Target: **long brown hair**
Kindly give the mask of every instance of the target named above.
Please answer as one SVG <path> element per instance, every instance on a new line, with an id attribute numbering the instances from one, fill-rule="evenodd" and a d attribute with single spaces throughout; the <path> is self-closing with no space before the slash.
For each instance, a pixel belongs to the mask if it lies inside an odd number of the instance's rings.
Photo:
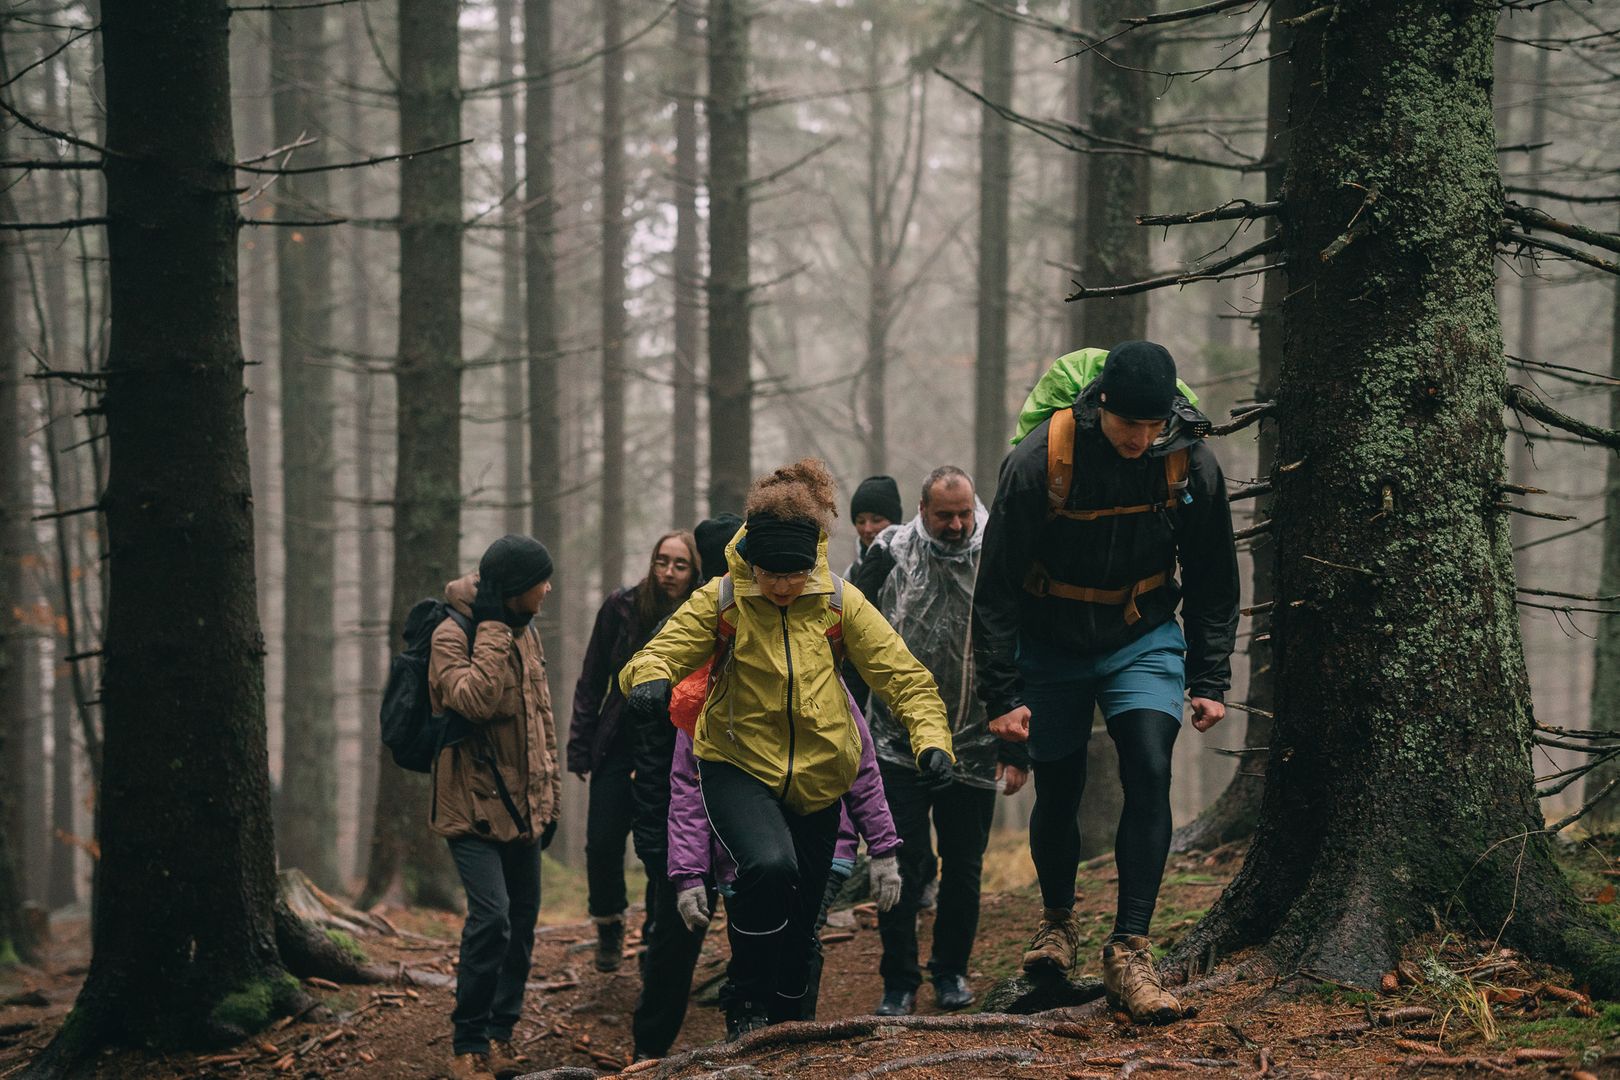
<path id="1" fill-rule="evenodd" d="M 655 541 L 649 560 L 647 572 L 633 590 L 633 607 L 637 624 L 643 634 L 650 633 L 657 623 L 675 610 L 696 587 L 700 573 L 700 564 L 695 537 L 688 530 L 674 530 L 664 534 Z M 676 599 L 666 598 L 658 588 L 654 576 L 654 569 L 659 551 L 665 542 L 672 539 L 678 540 L 687 548 L 692 576 L 686 592 Z"/>

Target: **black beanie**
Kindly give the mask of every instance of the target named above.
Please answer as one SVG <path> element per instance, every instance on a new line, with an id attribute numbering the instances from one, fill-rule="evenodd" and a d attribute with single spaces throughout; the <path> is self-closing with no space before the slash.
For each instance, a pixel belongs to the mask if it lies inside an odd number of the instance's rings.
<path id="1" fill-rule="evenodd" d="M 700 573 L 704 580 L 722 575 L 725 571 L 725 549 L 744 522 L 739 516 L 728 512 L 719 514 L 701 522 L 694 529 L 700 564 Z"/>
<path id="2" fill-rule="evenodd" d="M 865 479 L 857 487 L 851 499 L 850 516 L 852 521 L 862 513 L 875 513 L 896 524 L 903 522 L 904 514 L 899 488 L 894 478 L 886 475 L 877 475 Z"/>
<path id="3" fill-rule="evenodd" d="M 534 538 L 513 534 L 508 534 L 490 545 L 482 556 L 479 567 L 480 577 L 496 584 L 502 600 L 520 595 L 549 578 L 553 572 L 553 561 L 545 546 Z"/>
<path id="4" fill-rule="evenodd" d="M 788 520 L 769 515 L 755 514 L 747 519 L 747 533 L 739 547 L 739 552 L 748 563 L 773 573 L 786 574 L 810 570 L 816 566 L 821 530 L 816 522 L 800 519 Z"/>
<path id="5" fill-rule="evenodd" d="M 1127 420 L 1162 420 L 1171 417 L 1173 403 L 1178 391 L 1176 383 L 1177 374 L 1173 358 L 1161 344 L 1144 341 L 1131 341 L 1118 344 L 1108 353 L 1097 383 L 1103 409 Z"/>

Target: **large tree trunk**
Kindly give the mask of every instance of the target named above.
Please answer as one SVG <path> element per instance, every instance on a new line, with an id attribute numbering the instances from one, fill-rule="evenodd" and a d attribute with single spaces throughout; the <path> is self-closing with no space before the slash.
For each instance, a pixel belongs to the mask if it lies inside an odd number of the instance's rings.
<path id="1" fill-rule="evenodd" d="M 1280 383 L 1280 460 L 1297 467 L 1275 473 L 1277 706 L 1261 820 L 1243 869 L 1206 918 L 1178 947 L 1183 958 L 1262 941 L 1279 970 L 1375 987 L 1408 942 L 1442 918 L 1568 968 L 1602 997 L 1620 991 L 1620 957 L 1609 934 L 1576 901 L 1554 861 L 1534 794 L 1530 757 L 1532 713 L 1514 600 L 1511 528 L 1496 507 L 1504 469 L 1502 407 L 1505 387 L 1492 267 L 1502 203 L 1490 106 L 1495 9 L 1442 3 L 1362 0 L 1335 17 L 1300 25 L 1292 55 L 1304 77 L 1294 83 L 1290 115 L 1311 120 L 1293 127 L 1281 228 L 1292 288 L 1284 307 L 1285 347 Z"/>
<path id="2" fill-rule="evenodd" d="M 104 399 L 112 469 L 103 499 L 112 556 L 103 692 L 106 734 L 100 869 L 91 967 L 73 1012 L 34 1073 L 67 1073 L 81 1055 L 105 1043 L 199 1043 L 242 1034 L 303 999 L 278 957 L 274 925 L 275 875 L 264 717 L 262 644 L 255 607 L 252 506 L 243 411 L 243 366 L 237 318 L 236 225 L 225 0 L 171 0 L 160 17 L 126 5 L 108 5 L 102 17 L 108 109 L 106 174 L 112 333 Z"/>
<path id="3" fill-rule="evenodd" d="M 741 512 L 752 473 L 752 421 L 750 241 L 749 114 L 749 0 L 709 0 L 708 17 L 709 90 L 706 109 L 709 128 L 709 444 L 710 460 L 709 513 Z"/>
<path id="4" fill-rule="evenodd" d="M 1620 731 L 1620 618 L 1599 618 L 1594 646 L 1594 672 L 1590 703 L 1591 728 Z M 1620 454 L 1607 454 L 1601 571 L 1598 595 L 1609 596 L 1620 594 Z M 1613 833 L 1620 829 L 1620 800 L 1610 795 L 1590 812 L 1587 821 L 1593 832 Z M 1620 765 L 1612 761 L 1588 774 L 1584 781 L 1585 797 L 1590 798 L 1620 776 Z M 1616 281 L 1611 338 L 1611 376 L 1620 380 L 1620 281 Z M 1620 428 L 1620 394 L 1610 390 L 1610 426 Z"/>
<path id="5" fill-rule="evenodd" d="M 1010 425 L 1006 397 L 1010 190 L 1011 178 L 1011 126 L 989 105 L 981 107 L 975 385 L 974 474 L 982 493 L 989 498 L 1007 447 L 1007 432 Z M 1000 0 L 985 5 L 980 22 L 983 94 L 991 103 L 1012 107 L 1014 38 L 1011 11 L 999 11 Z"/>
<path id="6" fill-rule="evenodd" d="M 334 714 L 334 471 L 331 349 L 332 278 L 330 230 L 317 227 L 275 228 L 284 510 L 282 766 L 277 823 L 281 865 L 301 868 L 324 889 L 338 887 L 336 730 Z M 273 138 L 277 147 L 312 138 L 320 140 L 293 156 L 301 166 L 324 164 L 330 129 L 319 93 L 327 59 L 325 8 L 270 13 Z M 310 220 L 330 213 L 327 172 L 280 177 L 274 190 L 277 218 Z"/>
<path id="7" fill-rule="evenodd" d="M 497 352 L 501 358 L 504 401 L 504 506 L 505 532 L 515 534 L 527 533 L 528 525 L 524 431 L 527 422 L 520 404 L 524 399 L 524 364 L 519 362 L 524 346 L 523 261 L 518 162 L 518 123 L 516 103 L 516 87 L 501 91 L 499 110 L 501 146 L 500 190 L 508 208 L 502 214 L 501 253 L 501 318 Z M 498 78 L 504 80 L 516 76 L 515 0 L 496 0 Z"/>
<path id="8" fill-rule="evenodd" d="M 674 292 L 674 348 L 672 436 L 672 525 L 688 530 L 697 522 L 698 420 L 698 369 L 702 327 L 700 266 L 697 194 L 699 183 L 697 101 L 703 45 L 696 0 L 681 0 L 675 10 L 675 50 L 671 91 L 674 96 L 676 145 L 674 173 L 676 228 L 673 262 Z"/>
<path id="9" fill-rule="evenodd" d="M 394 555 L 389 641 L 401 643 L 406 612 L 419 598 L 441 595 L 445 583 L 459 575 L 461 330 L 461 174 L 459 150 L 449 149 L 408 158 L 401 165 L 400 226 L 400 318 L 398 340 Z M 460 139 L 457 0 L 399 0 L 400 146 L 405 149 L 442 146 Z M 380 776 L 374 841 L 362 908 L 378 900 L 402 872 L 408 901 L 451 910 L 460 902 L 460 887 L 444 845 L 428 828 L 429 778 L 385 763 Z"/>
<path id="10" fill-rule="evenodd" d="M 1259 819 L 1264 784 L 1263 755 L 1257 752 L 1242 759 L 1226 788 L 1194 820 L 1175 832 L 1171 844 L 1174 851 L 1206 850 L 1251 835 Z M 1266 159 L 1276 164 L 1266 172 L 1266 200 L 1280 199 L 1289 146 L 1288 110 L 1294 66 L 1289 52 L 1294 32 L 1285 23 L 1297 13 L 1297 0 L 1275 0 L 1270 15 L 1270 53 L 1283 57 L 1268 66 L 1268 97 Z M 1258 614 L 1246 625 L 1249 674 L 1245 704 L 1263 711 L 1243 713 L 1246 748 L 1263 748 L 1269 745 L 1274 707 L 1273 653 L 1269 615 Z M 1282 308 L 1288 289 L 1285 271 L 1276 268 L 1264 275 L 1258 325 L 1259 339 L 1256 401 L 1273 400 L 1282 368 L 1283 344 Z M 1262 534 L 1252 545 L 1251 606 L 1258 607 L 1274 599 L 1275 562 L 1272 537 Z M 1269 476 L 1276 463 L 1278 432 L 1276 422 L 1268 417 L 1257 422 L 1258 476 Z M 1252 503 L 1257 521 L 1271 516 L 1271 496 L 1260 496 Z M 1228 726 L 1237 718 L 1229 715 Z"/>
<path id="11" fill-rule="evenodd" d="M 602 355 L 601 377 L 602 471 L 599 541 L 602 592 L 619 587 L 624 570 L 625 420 L 625 389 L 626 329 L 624 264 L 626 251 L 625 226 L 624 100 L 625 52 L 622 46 L 623 9 L 621 0 L 600 0 L 603 34 L 601 225 L 601 278 L 600 282 Z"/>

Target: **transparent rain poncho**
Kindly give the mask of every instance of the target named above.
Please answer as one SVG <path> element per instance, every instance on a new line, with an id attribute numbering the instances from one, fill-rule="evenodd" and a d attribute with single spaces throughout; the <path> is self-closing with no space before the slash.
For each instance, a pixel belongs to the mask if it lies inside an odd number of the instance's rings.
<path id="1" fill-rule="evenodd" d="M 937 542 L 925 528 L 920 514 L 909 522 L 886 529 L 873 544 L 887 548 L 896 562 L 875 601 L 915 657 L 933 674 L 950 722 L 959 780 L 976 786 L 994 787 L 998 739 L 989 732 L 984 707 L 973 692 L 971 628 L 973 589 L 988 511 L 975 499 L 975 529 L 970 538 L 956 545 Z M 907 730 L 874 695 L 868 715 L 878 755 L 884 761 L 916 767 Z"/>

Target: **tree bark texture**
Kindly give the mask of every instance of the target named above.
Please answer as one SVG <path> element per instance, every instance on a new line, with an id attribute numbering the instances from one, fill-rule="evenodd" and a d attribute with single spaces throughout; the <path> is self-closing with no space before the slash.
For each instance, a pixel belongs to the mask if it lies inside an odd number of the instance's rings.
<path id="1" fill-rule="evenodd" d="M 76 1056 L 104 1043 L 193 1044 L 241 1035 L 303 998 L 278 959 L 273 926 L 274 856 L 264 712 L 263 643 L 255 607 L 252 503 L 243 408 L 244 385 L 237 310 L 236 216 L 227 39 L 228 13 L 225 0 L 168 0 L 160 13 L 129 5 L 108 5 L 101 19 L 108 111 L 106 177 L 112 328 L 104 405 L 111 465 L 103 501 L 111 551 L 103 692 L 105 729 L 100 861 L 91 965 L 77 1004 L 33 1074 L 65 1073 Z"/>
<path id="2" fill-rule="evenodd" d="M 626 360 L 625 261 L 626 257 L 624 107 L 625 60 L 622 0 L 600 0 L 603 32 L 601 223 L 601 280 L 600 285 L 602 352 L 601 373 L 602 471 L 599 538 L 601 588 L 604 593 L 619 586 L 624 572 L 625 490 L 625 366 Z"/>
<path id="3" fill-rule="evenodd" d="M 1070 156 L 1071 209 L 1070 228 L 1070 261 L 1075 268 L 1085 266 L 1088 231 L 1088 189 L 1091 155 L 1077 153 Z M 1092 124 L 1092 72 L 1095 59 L 1089 51 L 1066 58 L 1065 63 L 1070 66 L 1070 90 L 1074 124 L 1089 128 Z M 1070 350 L 1088 347 L 1107 347 L 1097 342 L 1089 342 L 1086 337 L 1086 320 L 1089 304 L 1076 302 L 1066 305 L 1069 337 L 1066 347 Z M 1089 34 L 1089 0 L 1074 0 L 1071 22 L 1080 34 Z"/>
<path id="4" fill-rule="evenodd" d="M 1590 703 L 1591 728 L 1620 730 L 1620 618 L 1604 617 L 1598 620 L 1594 645 L 1594 672 Z M 1607 457 L 1600 581 L 1598 595 L 1608 596 L 1620 593 L 1620 455 L 1609 453 Z M 1594 832 L 1614 833 L 1620 826 L 1620 801 L 1611 794 L 1588 814 L 1587 825 Z M 1611 761 L 1589 773 L 1585 779 L 1583 801 L 1592 797 L 1620 775 L 1620 766 Z M 1615 285 L 1610 375 L 1620 380 L 1620 280 Z M 1610 392 L 1610 427 L 1620 427 L 1620 393 Z"/>
<path id="5" fill-rule="evenodd" d="M 525 440 L 526 418 L 523 414 L 525 364 L 517 362 L 524 349 L 523 250 L 519 186 L 517 88 L 503 90 L 499 105 L 501 148 L 500 189 L 507 208 L 502 214 L 504 229 L 501 235 L 501 320 L 496 351 L 502 359 L 502 385 L 507 419 L 504 425 L 504 526 L 507 533 L 524 534 L 528 528 Z M 518 75 L 515 32 L 516 0 L 495 0 L 498 50 L 498 79 L 509 79 Z"/>
<path id="6" fill-rule="evenodd" d="M 1534 793 L 1530 756 L 1532 712 L 1515 607 L 1510 525 L 1494 506 L 1504 470 L 1502 404 L 1505 386 L 1492 266 L 1502 204 L 1490 102 L 1495 9 L 1442 2 L 1363 0 L 1297 28 L 1292 133 L 1281 226 L 1291 290 L 1285 303 L 1275 524 L 1277 617 L 1274 621 L 1277 705 L 1261 819 L 1245 866 L 1205 919 L 1178 947 L 1181 957 L 1263 941 L 1279 969 L 1354 985 L 1375 985 L 1406 943 L 1441 919 L 1570 969 L 1601 997 L 1620 991 L 1620 950 L 1576 900 L 1553 860 Z"/>
<path id="7" fill-rule="evenodd" d="M 401 164 L 400 225 L 400 318 L 398 340 L 394 556 L 389 641 L 400 644 L 406 614 L 418 599 L 440 596 L 446 582 L 459 576 L 461 329 L 461 168 L 458 150 L 449 150 L 410 157 Z M 458 74 L 457 0 L 399 0 L 400 145 L 404 148 L 439 146 L 459 140 L 461 131 Z M 429 780 L 385 762 L 379 780 L 375 841 L 362 907 L 378 899 L 402 872 L 406 897 L 414 903 L 451 910 L 459 902 L 460 888 L 444 845 L 428 828 Z"/>
<path id="8" fill-rule="evenodd" d="M 1174 833 L 1171 847 L 1177 851 L 1207 850 L 1252 835 L 1259 818 L 1264 786 L 1263 753 L 1243 757 L 1226 788 L 1189 823 Z M 1261 613 L 1239 628 L 1246 636 L 1249 672 L 1245 703 L 1264 712 L 1244 712 L 1245 748 L 1263 748 L 1269 745 L 1273 723 L 1265 713 L 1275 713 L 1271 615 Z M 1257 401 L 1274 400 L 1282 367 L 1283 345 L 1282 307 L 1288 291 L 1286 272 L 1280 268 L 1266 272 L 1262 284 L 1262 299 L 1258 320 L 1258 373 L 1255 395 Z M 1288 112 L 1294 66 L 1292 56 L 1284 56 L 1268 65 L 1267 159 L 1277 164 L 1266 172 L 1266 201 L 1277 201 L 1282 195 L 1289 140 Z M 1251 606 L 1258 607 L 1275 599 L 1275 538 L 1264 534 L 1252 544 Z M 1293 32 L 1286 24 L 1298 11 L 1297 0 L 1275 0 L 1270 15 L 1270 54 L 1286 54 L 1292 48 Z M 1255 426 L 1258 449 L 1257 475 L 1270 476 L 1277 462 L 1278 426 L 1274 417 L 1260 419 Z M 1271 496 L 1261 495 L 1252 502 L 1257 520 L 1272 516 Z"/>
<path id="9" fill-rule="evenodd" d="M 1148 277 L 1149 231 L 1135 224 L 1135 215 L 1151 211 L 1151 160 L 1144 155 L 1086 154 L 1086 234 L 1083 249 L 1081 280 L 1086 285 L 1118 284 Z M 1099 137 L 1140 143 L 1150 141 L 1155 87 L 1151 73 L 1155 52 L 1152 35 L 1135 31 L 1101 45 L 1091 60 L 1089 126 Z M 1116 298 L 1094 298 L 1076 302 L 1082 309 L 1083 334 L 1077 346 L 1109 348 L 1122 341 L 1143 339 L 1147 331 L 1148 293 Z M 1089 6 L 1092 27 L 1118 27 L 1124 17 L 1140 14 L 1142 5 L 1134 0 L 1094 0 Z"/>
<path id="10" fill-rule="evenodd" d="M 709 131 L 709 440 L 710 458 L 709 513 L 740 513 L 751 478 L 753 385 L 751 370 L 751 341 L 749 117 L 749 0 L 708 0 L 708 51 L 709 85 L 706 108 Z"/>
<path id="11" fill-rule="evenodd" d="M 974 474 L 983 497 L 990 498 L 1007 446 L 1007 433 L 1011 425 L 1006 399 L 1008 317 L 1011 156 L 1011 126 L 989 106 L 981 106 L 975 384 Z M 983 94 L 989 101 L 1011 107 L 1014 82 L 1014 33 L 1009 11 L 996 10 L 1003 5 L 998 1 L 984 5 L 980 24 Z"/>
<path id="12" fill-rule="evenodd" d="M 697 97 L 700 91 L 700 69 L 704 46 L 696 0 L 681 0 L 675 11 L 675 48 L 672 89 L 675 115 L 675 160 L 674 177 L 676 228 L 673 262 L 674 290 L 674 348 L 672 438 L 672 526 L 689 530 L 698 520 L 698 376 L 702 329 L 701 265 L 697 197 L 699 183 Z"/>
<path id="13" fill-rule="evenodd" d="M 867 43 L 867 119 L 868 131 L 866 197 L 868 244 L 868 283 L 866 339 L 866 362 L 863 382 L 866 473 L 871 476 L 887 473 L 886 399 L 889 331 L 892 321 L 893 264 L 889 253 L 890 237 L 886 177 L 888 94 L 884 86 L 884 22 L 881 12 L 872 11 Z"/>
<path id="14" fill-rule="evenodd" d="M 331 229 L 284 227 L 272 230 L 276 247 L 283 482 L 283 716 L 281 785 L 277 804 L 277 836 L 282 867 L 299 867 L 323 888 L 338 888 L 336 727 L 334 713 L 334 446 L 332 368 L 325 355 L 331 347 L 333 289 Z M 302 166 L 324 164 L 332 130 L 319 90 L 326 75 L 326 8 L 270 12 L 273 141 L 279 147 L 304 139 L 320 140 L 292 156 Z M 280 177 L 273 189 L 277 217 L 308 220 L 330 214 L 328 172 Z"/>

